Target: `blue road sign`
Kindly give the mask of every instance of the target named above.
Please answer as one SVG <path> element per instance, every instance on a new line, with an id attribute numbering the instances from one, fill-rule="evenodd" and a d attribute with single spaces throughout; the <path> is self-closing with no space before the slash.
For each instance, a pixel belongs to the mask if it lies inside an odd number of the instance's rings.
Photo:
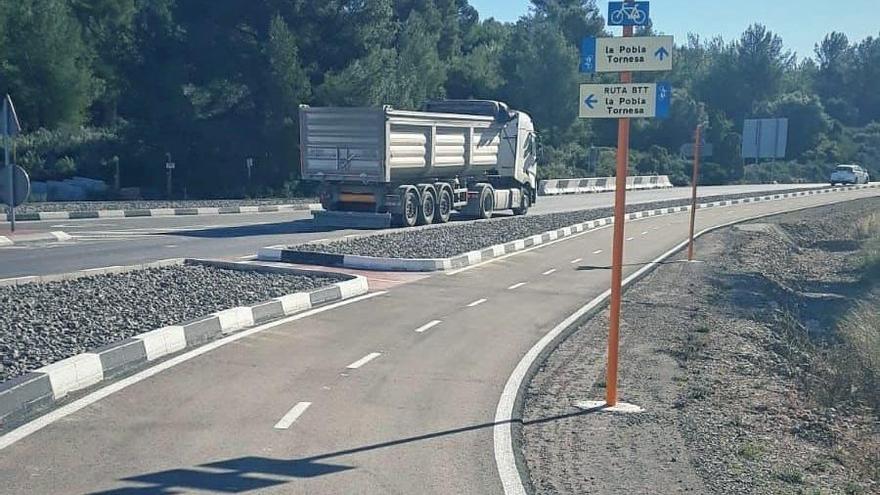
<path id="1" fill-rule="evenodd" d="M 607 22 L 608 26 L 648 26 L 650 17 L 649 2 L 645 1 L 630 2 L 618 1 L 610 1 Z"/>
<path id="2" fill-rule="evenodd" d="M 659 118 L 668 118 L 671 104 L 672 90 L 670 83 L 660 82 L 657 83 L 656 102 L 656 116 Z"/>
<path id="3" fill-rule="evenodd" d="M 596 72 L 596 60 L 597 56 L 596 49 L 596 37 L 586 37 L 582 39 L 580 73 L 592 73 Z"/>

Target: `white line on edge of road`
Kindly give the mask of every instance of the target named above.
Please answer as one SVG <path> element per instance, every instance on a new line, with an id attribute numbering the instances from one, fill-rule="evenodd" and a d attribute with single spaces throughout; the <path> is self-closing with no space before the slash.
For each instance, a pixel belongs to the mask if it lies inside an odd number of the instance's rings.
<path id="1" fill-rule="evenodd" d="M 435 326 L 443 322 L 440 320 L 434 320 L 430 322 L 429 322 L 424 325 L 423 325 L 415 330 L 416 333 L 422 333 Z"/>
<path id="2" fill-rule="evenodd" d="M 558 270 L 554 268 L 552 269 L 550 269 L 542 273 L 542 275 L 549 275 L 556 272 Z"/>
<path id="3" fill-rule="evenodd" d="M 275 424 L 273 428 L 285 430 L 289 428 L 308 408 L 313 403 L 309 402 L 300 402 L 295 405 Z"/>
<path id="4" fill-rule="evenodd" d="M 348 369 L 357 369 L 363 366 L 369 362 L 382 355 L 380 354 L 382 353 L 374 352 L 369 354 L 354 362 L 346 367 Z"/>
<path id="5" fill-rule="evenodd" d="M 233 334 L 189 351 L 102 388 L 75 401 L 65 405 L 33 420 L 19 427 L 0 437 L 0 451 L 20 440 L 63 418 L 68 416 L 112 394 L 160 373 L 172 367 L 207 353 L 213 350 L 268 329 L 343 306 L 386 294 L 388 291 L 378 291 L 311 310 Z"/>
<path id="6" fill-rule="evenodd" d="M 575 264 L 579 263 L 584 260 L 581 258 L 577 258 L 571 261 L 570 260 L 570 264 Z"/>
<path id="7" fill-rule="evenodd" d="M 468 304 L 467 307 L 472 308 L 470 307 L 474 307 L 486 302 L 487 300 L 486 298 L 482 298 Z"/>
<path id="8" fill-rule="evenodd" d="M 521 282 L 510 286 L 509 288 L 508 286 L 508 290 L 514 290 L 526 285 L 526 282 Z"/>
<path id="9" fill-rule="evenodd" d="M 600 249 L 595 251 L 591 254 L 597 255 L 602 253 L 603 251 L 604 250 Z"/>

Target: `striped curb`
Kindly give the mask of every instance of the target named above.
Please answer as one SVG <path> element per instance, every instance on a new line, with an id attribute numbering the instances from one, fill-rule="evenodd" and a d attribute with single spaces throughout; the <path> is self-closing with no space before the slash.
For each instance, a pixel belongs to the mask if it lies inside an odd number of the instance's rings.
<path id="1" fill-rule="evenodd" d="M 272 246 L 259 249 L 257 260 L 384 271 L 427 272 L 453 270 L 477 264 L 490 259 L 495 258 L 615 223 L 613 216 L 581 223 L 506 243 L 468 252 L 454 257 L 421 259 L 372 257 L 366 256 L 300 251 L 283 246 Z M 697 208 L 701 209 L 780 200 L 790 198 L 837 192 L 880 187 L 880 182 L 857 186 L 839 187 L 751 197 L 698 204 Z M 626 220 L 633 220 L 690 211 L 690 205 L 653 209 L 626 214 Z"/>
<path id="2" fill-rule="evenodd" d="M 280 212 L 287 211 L 313 211 L 323 208 L 320 204 L 312 203 L 310 204 L 295 204 L 227 207 L 168 208 L 82 211 L 57 211 L 22 213 L 16 213 L 16 221 L 24 221 L 61 220 L 107 218 L 149 217 L 208 215 Z M 12 218 L 7 212 L 6 217 L 7 222 Z"/>
<path id="3" fill-rule="evenodd" d="M 11 237 L 9 236 L 0 236 L 0 247 L 17 245 L 31 243 L 67 241 L 73 239 L 70 235 L 62 231 L 54 231 L 42 233 L 16 235 Z"/>
<path id="4" fill-rule="evenodd" d="M 614 191 L 616 187 L 616 177 L 600 177 L 595 178 L 555 179 L 540 181 L 539 186 L 539 195 L 543 196 L 552 195 L 596 193 Z M 626 181 L 626 190 L 638 190 L 668 188 L 672 188 L 673 186 L 667 175 L 661 176 L 627 176 Z"/>
<path id="5" fill-rule="evenodd" d="M 17 425 L 55 405 L 70 394 L 126 374 L 146 364 L 240 330 L 312 309 L 319 306 L 355 297 L 369 292 L 366 277 L 333 273 L 301 270 L 285 267 L 273 267 L 256 264 L 208 260 L 180 259 L 165 261 L 181 264 L 202 264 L 233 269 L 327 276 L 347 279 L 315 290 L 284 295 L 252 306 L 227 309 L 177 325 L 152 330 L 48 365 L 7 381 L 0 383 L 0 431 Z M 94 275 L 96 270 L 77 272 L 82 276 Z M 139 269 L 136 267 L 110 267 L 114 270 L 121 268 Z"/>

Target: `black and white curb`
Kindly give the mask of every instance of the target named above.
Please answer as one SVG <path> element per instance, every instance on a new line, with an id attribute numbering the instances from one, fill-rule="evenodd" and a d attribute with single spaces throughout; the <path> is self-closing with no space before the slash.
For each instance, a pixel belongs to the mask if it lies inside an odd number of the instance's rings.
<path id="1" fill-rule="evenodd" d="M 540 181 L 538 191 L 540 195 L 584 194 L 615 191 L 616 187 L 615 177 L 600 177 L 597 178 L 553 179 Z M 661 176 L 629 176 L 626 180 L 626 190 L 637 190 L 670 188 L 674 186 L 666 175 Z"/>
<path id="2" fill-rule="evenodd" d="M 61 231 L 52 231 L 43 233 L 27 234 L 11 236 L 0 236 L 0 247 L 31 243 L 67 241 L 73 239 L 69 234 Z"/>
<path id="3" fill-rule="evenodd" d="M 176 263 L 208 264 L 224 268 L 277 271 L 281 272 L 343 277 L 348 279 L 308 292 L 293 293 L 269 300 L 253 306 L 232 308 L 181 324 L 157 329 L 62 360 L 4 382 L 0 383 L 0 430 L 15 425 L 54 405 L 72 393 L 128 373 L 139 367 L 183 350 L 196 347 L 214 339 L 257 325 L 312 309 L 316 307 L 366 294 L 369 290 L 366 277 L 333 273 L 295 270 L 284 267 L 267 267 L 251 264 L 204 260 L 166 260 L 165 265 Z M 32 283 L 36 281 L 17 280 L 17 283 Z M 94 270 L 78 276 L 94 275 Z"/>
<path id="4" fill-rule="evenodd" d="M 265 213 L 291 211 L 312 211 L 322 209 L 321 204 L 294 204 L 226 207 L 169 208 L 141 209 L 111 210 L 77 211 L 58 211 L 23 213 L 16 213 L 16 220 L 25 221 L 84 219 L 111 218 L 150 217 L 239 214 L 250 213 Z M 10 220 L 9 213 L 5 219 Z"/>
<path id="5" fill-rule="evenodd" d="M 495 258 L 591 230 L 613 224 L 613 216 L 577 224 L 514 241 L 469 252 L 451 258 L 431 258 L 423 259 L 389 258 L 301 251 L 284 246 L 274 246 L 262 248 L 258 251 L 258 260 L 313 265 L 384 271 L 428 272 L 453 270 L 473 265 Z M 771 201 L 836 192 L 880 187 L 880 182 L 864 185 L 811 190 L 711 202 L 698 204 L 698 209 L 712 208 Z M 626 220 L 633 220 L 690 211 L 691 206 L 682 206 L 647 210 L 627 214 Z"/>

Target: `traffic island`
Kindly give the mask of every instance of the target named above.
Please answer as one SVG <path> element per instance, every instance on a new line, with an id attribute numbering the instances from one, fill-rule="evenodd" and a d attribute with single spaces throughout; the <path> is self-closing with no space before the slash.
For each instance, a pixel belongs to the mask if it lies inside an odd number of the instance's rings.
<path id="1" fill-rule="evenodd" d="M 568 337 L 536 364 L 534 373 L 522 389 L 513 435 L 530 493 L 873 493 L 880 484 L 876 470 L 880 441 L 876 428 L 880 405 L 877 394 L 880 287 L 877 276 L 880 271 L 880 198 L 869 198 L 775 216 L 709 233 L 696 242 L 701 263 L 665 263 L 626 290 L 622 315 L 619 387 L 621 400 L 644 407 L 639 414 L 602 414 L 602 407 L 583 408 L 583 400 L 605 395 L 605 353 L 608 323 L 604 311 L 577 325 Z"/>
<path id="2" fill-rule="evenodd" d="M 270 246 L 259 250 L 258 260 L 385 271 L 408 271 L 427 272 L 453 270 L 469 266 L 608 225 L 613 223 L 611 207 L 595 209 L 540 215 L 504 217 L 488 220 L 461 222 L 398 230 L 330 241 L 308 243 L 292 246 Z M 698 208 L 712 208 L 779 200 L 880 186 L 880 183 L 862 186 L 791 190 L 756 196 L 752 193 L 706 197 Z M 676 200 L 628 205 L 626 219 L 631 220 L 690 211 L 690 199 Z"/>
<path id="3" fill-rule="evenodd" d="M 300 270 L 282 266 L 209 260 L 173 259 L 144 265 L 106 268 L 57 275 L 0 280 L 0 300 L 5 310 L 0 316 L 0 431 L 5 431 L 66 399 L 70 394 L 127 374 L 150 363 L 231 333 L 287 316 L 366 293 L 368 288 L 366 278 L 336 273 Z"/>

